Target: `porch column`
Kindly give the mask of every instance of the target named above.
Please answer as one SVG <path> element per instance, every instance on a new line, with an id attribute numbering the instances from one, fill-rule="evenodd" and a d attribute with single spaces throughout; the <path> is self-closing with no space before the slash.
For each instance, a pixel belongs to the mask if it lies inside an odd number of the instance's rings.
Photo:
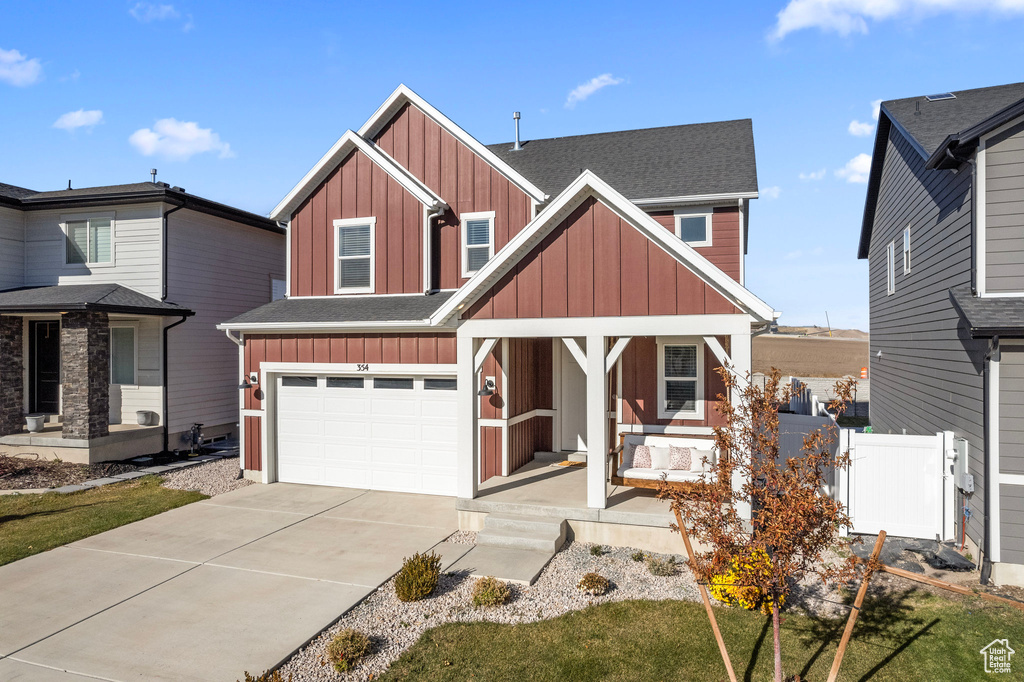
<path id="1" fill-rule="evenodd" d="M 72 312 L 62 314 L 61 335 L 61 344 L 63 439 L 90 439 L 109 435 L 109 398 L 110 364 L 109 323 L 107 313 L 89 312 Z"/>
<path id="2" fill-rule="evenodd" d="M 24 367 L 23 356 L 23 318 L 10 316 L 0 316 L 0 437 L 21 432 L 24 422 L 23 415 L 24 395 L 23 372 Z"/>
<path id="3" fill-rule="evenodd" d="M 587 470 L 587 495 L 589 508 L 604 509 L 607 505 L 607 481 L 608 441 L 607 410 L 608 380 L 606 370 L 606 354 L 607 336 L 587 336 L 586 356 Z"/>
<path id="4" fill-rule="evenodd" d="M 457 342 L 457 496 L 461 498 L 475 498 L 478 492 L 479 480 L 479 458 L 477 454 L 477 386 L 474 356 L 475 352 L 475 339 L 469 336 L 458 336 Z"/>
<path id="5" fill-rule="evenodd" d="M 751 338 L 749 334 L 730 335 L 730 347 L 732 364 L 738 381 L 742 383 L 750 379 L 751 364 Z M 751 519 L 751 505 L 748 499 L 735 505 L 737 512 L 743 519 Z M 732 487 L 734 491 L 739 490 L 750 478 L 733 474 Z M 739 394 L 743 387 L 733 387 L 730 398 L 734 405 L 739 399 Z"/>

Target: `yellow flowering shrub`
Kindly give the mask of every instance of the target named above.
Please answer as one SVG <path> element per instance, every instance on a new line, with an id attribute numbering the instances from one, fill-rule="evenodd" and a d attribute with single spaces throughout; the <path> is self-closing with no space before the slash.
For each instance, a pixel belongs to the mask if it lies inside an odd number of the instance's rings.
<path id="1" fill-rule="evenodd" d="M 715 577 L 709 586 L 709 592 L 716 599 L 724 603 L 741 607 L 748 610 L 759 610 L 766 615 L 772 613 L 773 599 L 757 584 L 767 584 L 771 569 L 770 558 L 764 550 L 757 549 L 745 560 L 735 562 L 726 573 Z M 780 595 L 777 605 L 781 608 L 785 602 L 785 595 Z"/>

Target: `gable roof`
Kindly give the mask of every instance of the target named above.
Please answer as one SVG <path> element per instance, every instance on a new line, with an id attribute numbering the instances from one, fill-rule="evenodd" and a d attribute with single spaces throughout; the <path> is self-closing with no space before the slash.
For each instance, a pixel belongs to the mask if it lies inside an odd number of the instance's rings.
<path id="1" fill-rule="evenodd" d="M 967 90 L 953 91 L 954 98 L 930 101 L 924 96 L 885 101 L 881 105 L 873 152 L 857 258 L 867 258 L 889 135 L 893 126 L 905 138 L 921 157 L 927 170 L 956 169 L 970 157 L 982 136 L 1012 120 L 1024 115 L 1024 83 L 1011 84 Z"/>
<path id="2" fill-rule="evenodd" d="M 461 287 L 430 319 L 433 325 L 445 324 L 458 310 L 472 303 L 483 294 L 536 246 L 587 197 L 594 196 L 699 277 L 730 302 L 759 320 L 769 322 L 778 316 L 773 309 L 669 231 L 591 171 L 586 170 L 560 194 Z"/>
<path id="3" fill-rule="evenodd" d="M 192 316 L 194 312 L 179 305 L 158 300 L 118 284 L 84 284 L 80 285 L 59 285 L 36 287 L 26 287 L 0 292 L 0 312 L 44 312 L 87 311 L 91 310 L 114 313 L 153 315 L 175 315 Z"/>
<path id="4" fill-rule="evenodd" d="M 512 150 L 512 143 L 492 144 L 488 149 L 529 178 L 550 195 L 555 196 L 568 187 L 586 168 L 598 175 L 630 200 L 641 204 L 672 199 L 717 196 L 732 198 L 757 198 L 757 179 L 752 124 L 750 119 L 692 124 L 523 141 L 520 150 Z"/>
<path id="5" fill-rule="evenodd" d="M 550 197 L 515 168 L 491 149 L 482 144 L 442 113 L 405 85 L 401 83 L 358 131 L 359 135 L 367 139 L 373 138 L 404 105 L 410 104 L 416 107 L 441 127 L 488 163 L 515 185 L 537 202 L 542 203 Z"/>
<path id="6" fill-rule="evenodd" d="M 439 292 L 429 295 L 385 295 L 330 297 L 303 297 L 280 299 L 244 313 L 219 325 L 221 330 L 284 329 L 300 326 L 307 328 L 333 328 L 399 325 L 404 326 L 423 325 L 440 306 L 452 296 L 454 292 Z"/>
<path id="7" fill-rule="evenodd" d="M 400 184 L 425 206 L 434 209 L 444 208 L 448 206 L 440 197 L 384 152 L 355 132 L 348 130 L 271 212 L 270 217 L 275 220 L 288 220 L 294 212 L 354 149 L 360 151 Z"/>

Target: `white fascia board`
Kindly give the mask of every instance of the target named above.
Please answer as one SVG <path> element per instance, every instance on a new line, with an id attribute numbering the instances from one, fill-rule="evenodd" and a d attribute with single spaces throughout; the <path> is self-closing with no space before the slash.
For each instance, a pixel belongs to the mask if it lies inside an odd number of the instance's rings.
<path id="1" fill-rule="evenodd" d="M 418 200 L 425 205 L 434 208 L 446 205 L 444 201 L 401 167 L 392 159 L 353 131 L 348 130 L 287 195 L 270 214 L 272 220 L 289 220 L 294 210 L 334 169 L 349 153 L 356 149 L 362 152 L 390 176 L 398 182 Z"/>
<path id="2" fill-rule="evenodd" d="M 587 169 L 557 197 L 529 224 L 512 239 L 480 270 L 431 317 L 434 324 L 443 324 L 462 306 L 467 305 L 502 277 L 508 269 L 538 243 L 567 215 L 586 198 L 593 195 L 721 294 L 757 319 L 767 323 L 778 316 L 772 308 L 658 223 L 650 216 Z"/>
<path id="3" fill-rule="evenodd" d="M 600 335 L 610 337 L 639 336 L 686 336 L 749 335 L 751 328 L 751 316 L 744 313 L 727 314 L 595 317 L 492 319 L 465 320 L 457 328 L 457 337 L 486 338 L 503 337 L 516 338 L 559 338 L 567 340 L 583 336 Z"/>
<path id="4" fill-rule="evenodd" d="M 648 207 L 653 206 L 668 206 L 684 204 L 700 204 L 722 202 L 733 202 L 737 200 L 754 199 L 760 197 L 756 190 L 751 192 L 742 192 L 679 196 L 635 199 L 631 201 L 638 206 Z"/>
<path id="5" fill-rule="evenodd" d="M 453 364 L 371 363 L 317 363 L 263 362 L 260 366 L 260 372 L 268 374 L 279 374 L 283 373 L 292 374 L 302 372 L 320 374 L 342 374 L 371 376 L 384 374 L 393 375 L 414 375 L 419 376 L 454 375 L 457 371 L 457 365 Z"/>
<path id="6" fill-rule="evenodd" d="M 330 332 L 335 331 L 368 332 L 386 331 L 390 332 L 403 331 L 422 331 L 432 326 L 429 320 L 413 320 L 409 321 L 351 322 L 311 322 L 289 323 L 244 323 L 234 324 L 224 323 L 217 325 L 217 329 L 224 331 L 240 331 L 253 333 L 264 332 Z"/>
<path id="7" fill-rule="evenodd" d="M 535 200 L 541 203 L 548 198 L 546 194 L 442 113 L 405 85 L 401 83 L 388 98 L 374 113 L 359 130 L 357 134 L 366 139 L 370 139 L 387 123 L 398 109 L 407 102 L 417 107 L 427 116 L 474 152 Z"/>

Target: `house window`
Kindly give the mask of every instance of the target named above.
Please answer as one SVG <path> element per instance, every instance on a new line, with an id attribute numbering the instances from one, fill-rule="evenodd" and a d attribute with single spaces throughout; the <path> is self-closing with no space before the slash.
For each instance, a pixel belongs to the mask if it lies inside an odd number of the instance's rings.
<path id="1" fill-rule="evenodd" d="M 110 383 L 114 385 L 137 385 L 136 369 L 137 359 L 136 329 L 131 326 L 111 326 L 110 331 Z"/>
<path id="2" fill-rule="evenodd" d="M 108 264 L 112 262 L 112 220 L 108 218 L 92 218 L 87 220 L 70 220 L 66 222 L 66 264 Z"/>
<path id="3" fill-rule="evenodd" d="M 374 242 L 375 218 L 355 219 L 335 220 L 334 225 L 336 232 L 336 270 L 335 275 L 336 293 L 374 293 Z"/>
<path id="4" fill-rule="evenodd" d="M 895 276 L 896 272 L 895 265 L 895 242 L 893 241 L 887 246 L 887 295 L 891 295 L 895 293 Z"/>
<path id="5" fill-rule="evenodd" d="M 679 209 L 674 212 L 675 228 L 675 235 L 692 247 L 704 247 L 712 245 L 712 222 L 710 209 L 702 208 L 700 209 Z"/>
<path id="6" fill-rule="evenodd" d="M 678 338 L 658 338 L 658 379 L 659 419 L 704 419 L 703 385 L 703 342 Z"/>
<path id="7" fill-rule="evenodd" d="M 903 239 L 903 272 L 905 276 L 911 272 L 911 244 L 910 246 L 911 232 L 910 227 L 908 227 L 904 230 Z"/>
<path id="8" fill-rule="evenodd" d="M 494 253 L 494 212 L 461 214 L 462 226 L 462 269 L 464 277 L 468 277 L 480 270 L 490 259 Z"/>

